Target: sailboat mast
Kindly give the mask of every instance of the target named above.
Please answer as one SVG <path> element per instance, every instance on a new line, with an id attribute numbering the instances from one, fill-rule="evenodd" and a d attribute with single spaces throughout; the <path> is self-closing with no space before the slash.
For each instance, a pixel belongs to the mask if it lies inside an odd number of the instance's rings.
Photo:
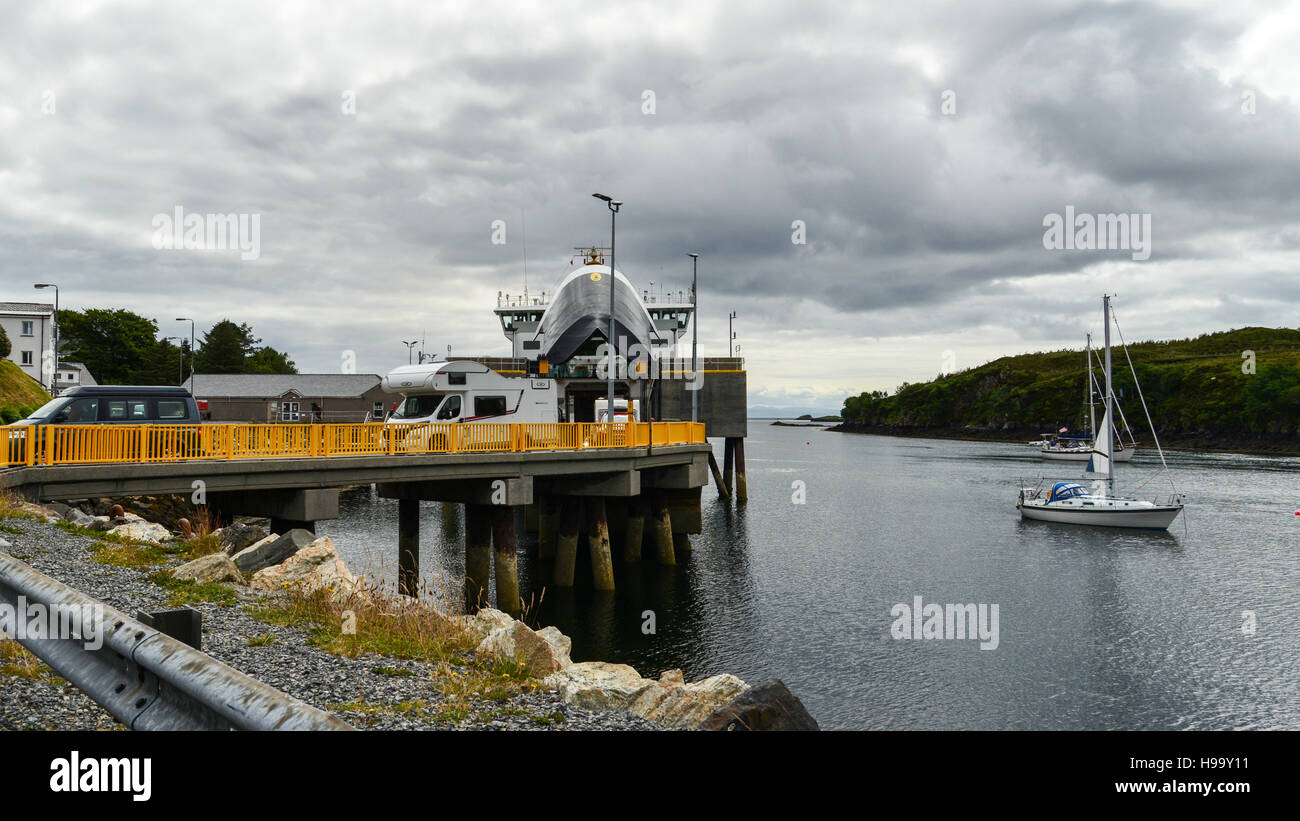
<path id="1" fill-rule="evenodd" d="M 1104 336 L 1105 400 L 1105 424 L 1110 425 L 1113 401 L 1111 346 L 1109 295 L 1103 295 Z M 1115 464 L 1113 457 L 1113 441 L 1108 430 L 1106 438 L 1106 455 L 1108 468 L 1107 483 L 1113 496 Z"/>
<path id="2" fill-rule="evenodd" d="M 1091 348 L 1091 333 L 1087 334 L 1086 353 L 1086 377 L 1085 392 L 1089 415 L 1089 432 L 1095 440 L 1096 432 L 1094 392 L 1093 391 Z"/>

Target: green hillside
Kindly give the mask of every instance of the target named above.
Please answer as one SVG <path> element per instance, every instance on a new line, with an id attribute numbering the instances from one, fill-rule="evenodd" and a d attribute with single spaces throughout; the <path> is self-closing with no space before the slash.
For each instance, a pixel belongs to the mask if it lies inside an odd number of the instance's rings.
<path id="1" fill-rule="evenodd" d="M 7 424 L 25 416 L 27 412 L 47 402 L 51 397 L 39 384 L 21 370 L 14 362 L 7 360 L 0 360 L 0 423 Z"/>
<path id="2" fill-rule="evenodd" d="M 1188 339 L 1130 344 L 1129 351 L 1154 422 L 1160 435 L 1294 436 L 1300 425 L 1300 330 L 1251 327 Z M 1082 348 L 999 358 L 984 365 L 917 384 L 904 384 L 893 394 L 876 391 L 845 399 L 843 417 L 847 426 L 882 426 L 917 429 L 1053 432 L 1062 426 L 1080 429 L 1084 415 L 1084 353 Z M 1113 350 L 1114 385 L 1130 424 L 1140 433 L 1147 428 L 1122 348 Z M 1243 373 L 1246 351 L 1254 351 L 1255 373 Z"/>

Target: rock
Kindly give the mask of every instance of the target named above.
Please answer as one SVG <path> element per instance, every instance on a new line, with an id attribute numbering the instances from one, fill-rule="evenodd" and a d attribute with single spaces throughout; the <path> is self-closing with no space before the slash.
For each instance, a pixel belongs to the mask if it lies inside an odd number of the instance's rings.
<path id="1" fill-rule="evenodd" d="M 55 501 L 46 503 L 45 507 L 53 512 L 62 518 L 66 519 L 68 512 L 72 509 L 70 505 L 60 502 Z"/>
<path id="2" fill-rule="evenodd" d="M 628 665 L 603 662 L 583 662 L 571 665 L 543 679 L 543 685 L 557 690 L 564 701 L 582 709 L 595 710 L 624 710 L 648 687 L 659 687 L 657 683 L 643 679 L 636 670 Z"/>
<path id="3" fill-rule="evenodd" d="M 143 521 L 128 521 L 111 528 L 108 532 L 121 536 L 132 541 L 161 543 L 172 538 L 171 532 L 161 525 L 151 523 Z"/>
<path id="4" fill-rule="evenodd" d="M 3 538 L 0 538 L 0 550 L 7 550 L 11 548 L 12 544 L 7 540 Z"/>
<path id="5" fill-rule="evenodd" d="M 562 669 L 571 665 L 572 661 L 570 657 L 572 646 L 572 639 L 564 634 L 557 628 L 552 625 L 535 632 L 551 645 L 553 655 L 559 665 L 556 669 Z"/>
<path id="6" fill-rule="evenodd" d="M 721 674 L 679 686 L 668 686 L 655 682 L 628 705 L 628 711 L 669 728 L 695 728 L 699 726 L 721 707 L 731 702 L 749 688 L 744 681 L 731 674 Z"/>
<path id="7" fill-rule="evenodd" d="M 62 521 L 62 517 L 53 510 L 42 505 L 26 501 L 21 501 L 16 505 L 20 511 L 25 514 L 42 520 L 48 523 L 53 523 Z"/>
<path id="8" fill-rule="evenodd" d="M 89 529 L 97 531 L 109 531 L 117 524 L 107 516 L 94 516 L 92 522 L 88 525 Z"/>
<path id="9" fill-rule="evenodd" d="M 65 520 L 76 526 L 84 527 L 88 527 L 96 521 L 96 518 L 87 514 L 76 508 L 70 508 L 64 515 Z"/>
<path id="10" fill-rule="evenodd" d="M 223 552 L 217 552 L 189 562 L 178 567 L 172 573 L 175 578 L 192 580 L 199 583 L 220 582 L 225 583 L 244 584 L 244 578 L 231 558 Z"/>
<path id="11" fill-rule="evenodd" d="M 514 659 L 526 666 L 535 676 L 546 676 L 572 664 L 567 654 L 572 642 L 555 628 L 549 628 L 553 633 L 550 638 L 532 630 L 522 622 L 512 620 L 510 624 L 496 629 L 483 639 L 476 649 L 478 653 L 499 658 Z"/>
<path id="12" fill-rule="evenodd" d="M 699 729 L 735 731 L 740 730 L 799 730 L 814 731 L 820 729 L 817 723 L 800 702 L 780 679 L 768 679 L 746 690 L 729 703 L 720 707 L 701 724 Z"/>
<path id="13" fill-rule="evenodd" d="M 262 528 L 242 522 L 236 522 L 213 533 L 218 536 L 221 547 L 227 555 L 234 556 L 249 547 L 267 538 L 269 534 Z"/>
<path id="14" fill-rule="evenodd" d="M 462 626 L 474 637 L 476 643 L 481 643 L 492 631 L 511 625 L 515 620 L 504 612 L 490 608 L 483 608 L 475 614 L 460 617 Z"/>
<path id="15" fill-rule="evenodd" d="M 279 537 L 266 537 L 252 544 L 233 556 L 235 563 L 244 575 L 252 575 L 264 569 L 280 564 L 315 541 L 315 535 L 304 529 L 296 528 Z"/>
<path id="16" fill-rule="evenodd" d="M 267 590 L 281 590 L 291 586 L 308 594 L 323 589 L 332 591 L 336 595 L 346 595 L 357 587 L 357 581 L 339 556 L 330 537 L 320 537 L 306 545 L 280 564 L 259 570 L 251 577 L 250 586 Z"/>
<path id="17" fill-rule="evenodd" d="M 683 671 L 679 669 L 669 669 L 660 675 L 659 683 L 667 687 L 685 686 L 685 683 Z"/>

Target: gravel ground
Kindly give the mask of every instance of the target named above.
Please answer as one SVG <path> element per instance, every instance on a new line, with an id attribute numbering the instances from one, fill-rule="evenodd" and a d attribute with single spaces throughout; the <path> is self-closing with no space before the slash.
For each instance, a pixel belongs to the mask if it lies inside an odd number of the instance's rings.
<path id="1" fill-rule="evenodd" d="M 208 601 L 191 605 L 203 614 L 203 650 L 211 656 L 260 681 L 335 715 L 357 728 L 388 730 L 662 730 L 659 726 L 626 712 L 592 712 L 564 704 L 553 691 L 526 692 L 504 701 L 475 701 L 467 718 L 460 721 L 439 720 L 439 708 L 447 702 L 431 675 L 435 665 L 370 654 L 350 660 L 307 645 L 307 634 L 295 628 L 267 624 L 251 618 L 241 605 L 224 607 Z M 113 567 L 93 561 L 87 548 L 96 540 L 62 531 L 50 524 L 30 519 L 1 519 L 0 525 L 23 532 L 0 531 L 0 537 L 12 545 L 1 549 L 47 575 L 134 617 L 137 611 L 166 608 L 167 593 L 147 580 L 147 570 Z M 0 677 L 0 729 L 125 729 L 117 721 L 81 692 L 46 669 L 38 678 Z M 248 639 L 269 634 L 276 638 L 271 644 L 251 646 Z M 365 705 L 353 710 L 339 709 L 340 705 Z"/>

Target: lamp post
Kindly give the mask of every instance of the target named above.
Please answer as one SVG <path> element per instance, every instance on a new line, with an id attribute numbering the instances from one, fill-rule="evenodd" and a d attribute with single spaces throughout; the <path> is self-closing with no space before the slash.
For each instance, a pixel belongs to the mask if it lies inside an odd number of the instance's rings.
<path id="1" fill-rule="evenodd" d="M 165 338 L 166 341 L 175 340 L 182 344 L 178 346 L 179 357 L 178 355 L 178 385 L 183 384 L 184 377 L 183 376 L 184 348 L 183 350 L 184 337 L 170 336 Z"/>
<path id="2" fill-rule="evenodd" d="M 735 334 L 732 328 L 732 324 L 737 315 L 733 310 L 729 315 L 729 355 L 734 356 L 734 352 L 732 344 L 735 338 Z"/>
<path id="3" fill-rule="evenodd" d="M 53 349 L 53 368 L 51 378 L 51 394 L 55 396 L 57 383 L 58 365 L 58 352 L 59 330 L 58 314 L 59 308 L 59 291 L 57 285 L 50 283 L 38 283 L 33 286 L 38 289 L 50 288 L 54 288 L 55 292 L 55 307 L 52 325 Z"/>
<path id="4" fill-rule="evenodd" d="M 698 408 L 699 380 L 697 356 L 698 321 L 698 259 L 700 255 L 696 253 L 687 253 L 693 259 L 692 300 L 692 380 L 695 384 L 692 393 L 692 423 L 698 422 Z"/>
<path id="5" fill-rule="evenodd" d="M 400 342 L 408 347 L 408 365 L 412 364 L 413 347 L 419 343 L 419 340 L 415 340 L 409 341 L 403 340 Z"/>
<path id="6" fill-rule="evenodd" d="M 614 419 L 614 384 L 615 320 L 615 312 L 616 216 L 623 203 L 601 193 L 594 193 L 592 196 L 605 202 L 611 212 L 610 296 L 608 333 L 607 338 L 610 353 L 608 369 L 607 404 L 608 421 L 612 423 Z"/>
<path id="7" fill-rule="evenodd" d="M 190 343 L 191 381 L 191 395 L 196 395 L 195 356 L 195 324 L 193 318 L 179 317 L 174 321 L 188 321 L 191 325 Z"/>

